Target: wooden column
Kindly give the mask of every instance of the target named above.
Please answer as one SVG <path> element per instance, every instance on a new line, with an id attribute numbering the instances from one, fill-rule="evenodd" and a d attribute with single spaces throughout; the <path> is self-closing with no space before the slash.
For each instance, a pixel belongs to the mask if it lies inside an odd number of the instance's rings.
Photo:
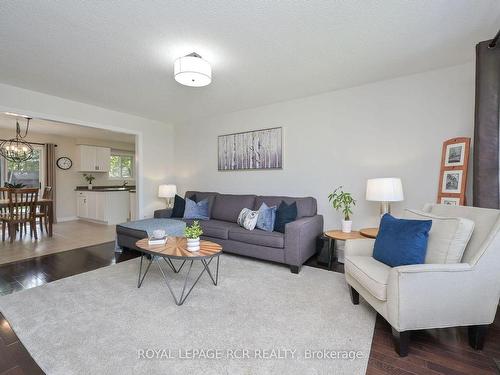
<path id="1" fill-rule="evenodd" d="M 494 48 L 489 47 L 490 41 L 483 41 L 476 46 L 476 92 L 473 170 L 473 204 L 478 207 L 495 208 L 500 208 L 499 173 L 499 163 L 500 97 L 500 43 Z"/>

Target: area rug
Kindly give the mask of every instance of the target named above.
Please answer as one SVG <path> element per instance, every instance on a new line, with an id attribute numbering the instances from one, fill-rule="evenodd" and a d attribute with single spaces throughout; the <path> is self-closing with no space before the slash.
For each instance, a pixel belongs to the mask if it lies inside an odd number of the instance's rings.
<path id="1" fill-rule="evenodd" d="M 139 258 L 71 277 L 0 298 L 0 309 L 24 345 L 41 368 L 48 374 L 281 374 L 365 374 L 375 322 L 375 313 L 367 304 L 352 305 L 343 275 L 310 267 L 303 267 L 299 275 L 292 274 L 287 267 L 275 264 L 224 254 L 220 260 L 219 286 L 214 286 L 207 274 L 203 275 L 183 306 L 175 305 L 158 269 L 153 265 L 141 288 L 137 288 Z M 178 292 L 182 287 L 181 278 L 177 275 L 174 286 Z"/>

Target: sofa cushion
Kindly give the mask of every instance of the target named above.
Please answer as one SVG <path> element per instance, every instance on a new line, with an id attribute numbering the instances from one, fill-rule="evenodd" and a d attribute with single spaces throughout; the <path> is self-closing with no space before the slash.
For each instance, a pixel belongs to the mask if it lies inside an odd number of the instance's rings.
<path id="1" fill-rule="evenodd" d="M 196 203 L 192 200 L 186 197 L 186 202 L 184 214 L 184 219 L 192 219 L 209 220 L 209 206 L 208 199 L 204 199 Z"/>
<path id="2" fill-rule="evenodd" d="M 428 237 L 432 224 L 432 220 L 415 220 L 399 219 L 395 218 L 389 214 L 385 214 L 380 221 L 380 226 L 374 246 L 373 255 L 375 259 L 392 267 L 404 265 L 423 264 L 425 261 L 428 241 Z"/>
<path id="3" fill-rule="evenodd" d="M 460 263 L 466 247 L 472 235 L 474 228 L 474 222 L 468 219 L 457 217 L 446 217 L 438 216 L 422 211 L 405 209 L 404 218 L 422 220 L 432 220 L 432 226 L 429 235 L 426 258 L 425 256 L 425 263 L 435 263 L 439 264 L 452 263 Z"/>
<path id="4" fill-rule="evenodd" d="M 259 213 L 258 211 L 253 211 L 247 208 L 243 208 L 239 215 L 237 220 L 237 224 L 244 228 L 248 230 L 254 230 L 256 226 Z"/>
<path id="5" fill-rule="evenodd" d="M 352 276 L 355 279 L 376 298 L 382 301 L 387 301 L 387 287 L 389 275 L 391 269 L 392 268 L 378 261 L 372 257 L 366 256 L 347 256 L 345 259 L 345 272 Z"/>
<path id="6" fill-rule="evenodd" d="M 243 208 L 253 209 L 255 202 L 255 195 L 240 195 L 218 194 L 215 198 L 211 214 L 211 217 L 217 220 L 221 220 L 236 223 L 239 214 Z"/>
<path id="7" fill-rule="evenodd" d="M 274 232 L 269 232 L 258 229 L 251 231 L 245 229 L 240 227 L 231 227 L 229 230 L 229 239 L 255 245 L 257 245 L 275 248 L 284 248 L 284 236 L 282 233 Z"/>
<path id="8" fill-rule="evenodd" d="M 278 208 L 276 212 L 276 217 L 275 221 L 274 230 L 278 232 L 285 233 L 285 228 L 286 224 L 293 222 L 297 219 L 297 206 L 296 202 L 288 204 L 282 201 Z"/>
<path id="9" fill-rule="evenodd" d="M 198 202 L 205 199 L 208 199 L 209 205 L 208 203 L 209 213 L 209 217 L 211 217 L 212 210 L 213 208 L 213 204 L 215 200 L 215 196 L 219 194 L 215 192 L 207 192 L 191 191 L 187 191 L 185 194 L 185 198 L 187 198 L 191 199 L 190 197 L 194 195 L 196 197 L 195 201 Z"/>
<path id="10" fill-rule="evenodd" d="M 223 221 L 215 220 L 211 219 L 206 221 L 200 221 L 199 223 L 203 231 L 203 236 L 221 239 L 228 239 L 228 232 L 230 228 L 241 228 L 235 223 L 231 223 Z M 183 221 L 188 225 L 192 225 L 194 220 L 188 220 L 184 219 Z"/>
<path id="11" fill-rule="evenodd" d="M 185 199 L 176 194 L 175 197 L 171 215 L 172 218 L 183 218 L 185 209 Z M 188 198 L 196 202 L 196 195 L 193 194 L 193 195 Z"/>
<path id="12" fill-rule="evenodd" d="M 297 218 L 313 216 L 317 214 L 317 202 L 315 198 L 309 197 L 300 197 L 274 196 L 256 196 L 254 208 L 257 211 L 263 203 L 266 203 L 269 207 L 274 206 L 278 207 L 281 203 L 283 201 L 288 204 L 293 204 L 291 203 L 296 202 L 297 206 Z"/>
<path id="13" fill-rule="evenodd" d="M 277 207 L 275 206 L 269 207 L 263 202 L 258 211 L 258 217 L 256 225 L 257 228 L 260 229 L 271 232 L 274 230 L 274 223 L 275 225 Z"/>

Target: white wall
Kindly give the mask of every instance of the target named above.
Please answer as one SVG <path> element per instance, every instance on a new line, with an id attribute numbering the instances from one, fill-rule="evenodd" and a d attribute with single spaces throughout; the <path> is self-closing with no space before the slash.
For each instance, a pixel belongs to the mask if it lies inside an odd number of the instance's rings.
<path id="1" fill-rule="evenodd" d="M 69 100 L 0 83 L 0 111 L 7 111 L 25 114 L 33 117 L 130 133 L 138 135 L 136 147 L 136 155 L 138 163 L 138 180 L 139 216 L 152 216 L 154 209 L 164 207 L 164 201 L 160 201 L 157 197 L 157 190 L 158 184 L 173 181 L 173 126 L 160 122 L 95 106 Z"/>
<path id="2" fill-rule="evenodd" d="M 471 63 L 462 65 L 337 91 L 191 122 L 175 127 L 176 180 L 180 190 L 195 189 L 233 193 L 277 194 L 301 196 L 309 195 L 318 198 L 319 212 L 325 215 L 325 228 L 339 227 L 341 216 L 335 213 L 328 203 L 327 194 L 341 184 L 358 199 L 353 218 L 355 228 L 377 224 L 378 203 L 364 201 L 366 179 L 376 177 L 402 177 L 407 201 L 393 205 L 395 214 L 406 206 L 419 208 L 426 202 L 435 202 L 437 193 L 442 141 L 459 136 L 473 136 L 474 67 Z M 217 171 L 217 135 L 276 126 L 284 127 L 284 170 L 223 172 Z"/>

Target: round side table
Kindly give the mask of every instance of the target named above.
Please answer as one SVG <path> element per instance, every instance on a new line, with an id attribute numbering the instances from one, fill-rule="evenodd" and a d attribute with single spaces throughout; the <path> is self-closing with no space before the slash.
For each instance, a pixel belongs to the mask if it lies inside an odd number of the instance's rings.
<path id="1" fill-rule="evenodd" d="M 325 236 L 329 238 L 331 242 L 329 248 L 328 270 L 331 270 L 333 264 L 336 257 L 335 250 L 335 241 L 338 240 L 344 240 L 342 241 L 353 239 L 359 239 L 364 238 L 359 231 L 353 231 L 349 233 L 345 233 L 339 230 L 329 230 L 324 233 Z"/>
<path id="2" fill-rule="evenodd" d="M 360 229 L 360 234 L 365 237 L 374 239 L 376 238 L 378 234 L 379 228 L 362 228 L 364 229 Z"/>

